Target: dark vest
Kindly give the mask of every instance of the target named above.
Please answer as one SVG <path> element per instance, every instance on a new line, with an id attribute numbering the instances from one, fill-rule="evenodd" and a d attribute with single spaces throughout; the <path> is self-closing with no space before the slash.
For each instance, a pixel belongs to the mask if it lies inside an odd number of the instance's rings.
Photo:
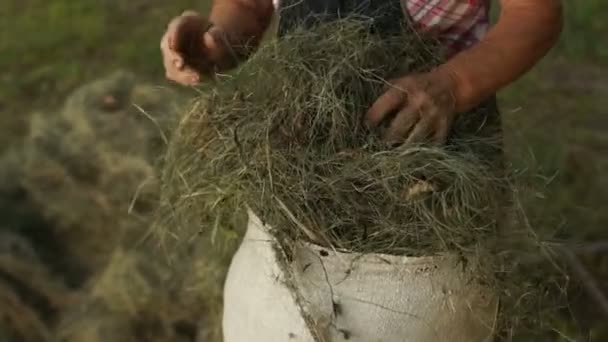
<path id="1" fill-rule="evenodd" d="M 316 23 L 338 19 L 346 16 L 363 20 L 371 20 L 373 28 L 379 31 L 380 34 L 389 34 L 400 29 L 404 19 L 402 8 L 400 4 L 400 0 L 282 0 L 279 9 L 279 16 L 280 18 L 278 32 L 280 37 L 297 26 L 310 27 Z"/>

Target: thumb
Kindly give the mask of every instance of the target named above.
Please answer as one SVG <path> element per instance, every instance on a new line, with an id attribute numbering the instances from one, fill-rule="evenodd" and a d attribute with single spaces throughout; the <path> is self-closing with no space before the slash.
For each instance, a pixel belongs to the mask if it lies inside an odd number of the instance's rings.
<path id="1" fill-rule="evenodd" d="M 182 56 L 176 55 L 173 62 L 174 66 L 179 70 L 182 70 L 184 67 L 184 63 L 183 58 L 180 57 Z"/>
<path id="2" fill-rule="evenodd" d="M 209 31 L 205 33 L 203 39 L 204 45 L 210 50 L 217 50 L 219 46 L 218 45 L 216 38 L 216 36 L 211 32 Z"/>
<path id="3" fill-rule="evenodd" d="M 180 15 L 185 16 L 198 16 L 199 14 L 198 12 L 191 10 L 186 10 Z"/>

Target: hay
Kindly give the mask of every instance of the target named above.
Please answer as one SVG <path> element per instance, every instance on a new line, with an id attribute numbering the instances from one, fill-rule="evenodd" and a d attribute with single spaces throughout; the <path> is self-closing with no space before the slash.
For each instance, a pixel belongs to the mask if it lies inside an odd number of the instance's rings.
<path id="1" fill-rule="evenodd" d="M 49 341 L 52 329 L 56 323 L 58 314 L 75 303 L 77 298 L 64 283 L 48 270 L 39 258 L 31 245 L 27 240 L 11 231 L 0 229 L 0 318 L 0 341 Z"/>
<path id="2" fill-rule="evenodd" d="M 206 317 L 207 306 L 202 302 L 192 297 L 182 283 L 191 273 L 177 272 L 163 263 L 164 259 L 155 257 L 153 249 L 139 248 L 129 250 L 118 248 L 112 255 L 107 267 L 89 282 L 84 299 L 79 307 L 74 307 L 67 311 L 57 331 L 57 337 L 62 341 L 185 341 L 193 342 L 198 336 L 198 323 Z"/>
<path id="3" fill-rule="evenodd" d="M 238 246 L 236 237 L 220 247 L 218 243 L 213 244 L 210 238 L 203 240 L 188 252 L 182 255 L 178 262 L 174 263 L 175 272 L 180 275 L 182 280 L 180 298 L 185 302 L 200 308 L 204 312 L 199 323 L 198 340 L 203 341 L 222 341 L 222 323 L 224 281 L 229 264 Z"/>
<path id="4" fill-rule="evenodd" d="M 138 83 L 131 73 L 117 72 L 78 88 L 68 99 L 59 113 L 39 113 L 32 115 L 29 134 L 24 141 L 19 179 L 29 197 L 50 225 L 48 235 L 57 246 L 60 257 L 66 259 L 69 265 L 59 270 L 71 277 L 78 271 L 78 281 L 75 290 L 82 296 L 78 303 L 59 312 L 60 324 L 53 332 L 60 341 L 192 341 L 196 334 L 196 323 L 205 307 L 199 303 L 182 301 L 179 296 L 179 285 L 168 284 L 168 278 L 183 276 L 170 271 L 154 251 L 140 249 L 158 201 L 159 193 L 156 168 L 157 159 L 164 151 L 172 123 L 176 121 L 181 97 L 165 89 Z"/>
<path id="5" fill-rule="evenodd" d="M 177 119 L 179 97 L 173 92 L 146 84 L 139 83 L 131 73 L 119 71 L 78 88 L 68 97 L 59 113 L 35 113 L 31 116 L 28 134 L 18 154 L 19 166 L 15 171 L 17 183 L 28 199 L 24 206 L 33 207 L 48 224 L 47 235 L 56 241 L 67 261 L 85 277 L 104 266 L 113 250 L 120 244 L 135 244 L 145 233 L 158 202 L 159 191 L 156 169 L 158 158 L 164 151 L 170 128 Z"/>
<path id="6" fill-rule="evenodd" d="M 37 311 L 26 304 L 19 298 L 15 292 L 2 281 L 0 281 L 0 317 L 2 317 L 0 324 L 0 340 L 8 342 L 19 342 L 17 341 L 30 342 L 44 341 L 49 340 L 50 333 L 47 328 L 38 316 Z"/>
<path id="7" fill-rule="evenodd" d="M 214 85 L 214 89 L 204 94 L 197 109 L 184 118 L 169 151 L 165 176 L 169 201 L 178 220 L 175 233 L 180 236 L 185 224 L 196 229 L 218 220 L 229 202 L 240 208 L 246 205 L 254 209 L 264 221 L 270 224 L 284 241 L 304 239 L 335 248 L 353 251 L 414 255 L 428 255 L 447 250 L 470 250 L 486 235 L 495 236 L 496 211 L 499 207 L 504 185 L 490 161 L 493 157 L 475 153 L 495 141 L 473 140 L 463 131 L 469 123 L 458 122 L 450 147 L 411 146 L 389 149 L 374 132 L 368 132 L 362 124 L 362 115 L 385 87 L 387 79 L 409 72 L 427 70 L 439 61 L 430 45 L 408 30 L 404 34 L 381 40 L 368 30 L 367 24 L 344 21 L 323 26 L 314 32 L 296 32 L 280 42 L 268 45 L 235 74 Z M 425 185 L 433 189 L 414 196 L 410 192 Z"/>
<path id="8" fill-rule="evenodd" d="M 100 79 L 84 85 L 74 91 L 66 100 L 60 115 L 75 130 L 93 137 L 97 143 L 124 154 L 141 156 L 149 160 L 155 160 L 164 150 L 166 143 L 168 131 L 177 118 L 175 114 L 181 111 L 180 101 L 181 95 L 171 90 L 143 83 L 139 83 L 133 74 L 122 71 L 117 71 Z"/>
<path id="9" fill-rule="evenodd" d="M 417 256 L 456 252 L 480 267 L 479 280 L 494 288 L 501 298 L 500 340 L 512 340 L 519 329 L 539 333 L 554 330 L 555 309 L 563 303 L 562 284 L 567 277 L 556 266 L 530 225 L 521 220 L 505 226 L 505 208 L 514 189 L 512 176 L 503 167 L 498 122 L 493 122 L 492 106 L 478 108 L 458 117 L 446 146 L 414 145 L 391 148 L 380 141 L 381 132 L 367 130 L 362 123 L 362 115 L 387 86 L 387 80 L 404 74 L 428 70 L 441 62 L 435 43 L 423 40 L 407 26 L 400 35 L 381 39 L 371 33 L 367 24 L 345 20 L 319 26 L 312 30 L 297 30 L 280 40 L 268 43 L 240 68 L 203 91 L 199 101 L 183 117 L 173 136 L 164 162 L 162 200 L 155 227 L 169 252 L 191 246 L 201 238 L 218 243 L 238 241 L 240 227 L 233 218 L 249 207 L 272 228 L 286 251 L 295 241 L 304 240 L 346 251 Z M 523 262 L 522 255 L 534 257 L 536 262 Z M 521 219 L 521 210 L 511 208 L 513 215 Z M 545 267 L 547 272 L 530 272 Z"/>
<path id="10" fill-rule="evenodd" d="M 154 170 L 150 163 L 138 156 L 130 156 L 105 148 L 91 136 L 69 129 L 62 129 L 61 123 L 34 116 L 45 129 L 40 135 L 32 133 L 24 148 L 21 181 L 33 203 L 39 207 L 45 220 L 52 222 L 52 232 L 70 259 L 79 264 L 90 272 L 104 265 L 108 256 L 118 243 L 134 236 L 143 234 L 147 223 L 146 214 L 151 211 L 149 202 L 154 201 Z M 135 194 L 146 194 L 140 200 L 134 201 Z M 130 211 L 131 207 L 142 210 Z M 54 134 L 61 135 L 56 140 Z"/>
<path id="11" fill-rule="evenodd" d="M 40 311 L 40 317 L 48 322 L 56 322 L 55 314 L 62 311 L 74 303 L 77 298 L 66 285 L 63 280 L 48 270 L 33 249 L 30 243 L 22 237 L 16 234 L 8 232 L 0 232 L 0 266 L 0 279 L 8 281 L 33 309 Z"/>
<path id="12" fill-rule="evenodd" d="M 21 177 L 23 158 L 21 149 L 13 148 L 9 148 L 0 157 L 0 217 L 2 217 L 2 226 L 0 230 L 4 229 L 14 231 L 24 231 L 30 229 L 38 229 L 43 225 L 41 216 L 38 207 L 33 204 L 28 197 L 27 191 L 23 187 L 18 181 Z"/>
<path id="13" fill-rule="evenodd" d="M 157 252 L 140 248 L 158 202 L 159 192 L 156 164 L 165 147 L 172 124 L 178 119 L 180 97 L 175 93 L 151 85 L 138 83 L 132 73 L 116 72 L 79 88 L 69 96 L 60 112 L 39 112 L 30 116 L 29 131 L 22 144 L 0 157 L 0 210 L 5 220 L 0 227 L 0 314 L 5 314 L 7 326 L 0 322 L 0 340 L 14 338 L 36 341 L 192 341 L 196 338 L 198 321 L 204 319 L 205 303 L 197 302 L 182 290 L 181 279 L 193 275 L 191 267 L 175 273 L 163 264 Z M 17 236 L 26 243 L 14 244 L 11 236 Z M 12 283 L 4 284 L 5 276 L 10 278 Z"/>

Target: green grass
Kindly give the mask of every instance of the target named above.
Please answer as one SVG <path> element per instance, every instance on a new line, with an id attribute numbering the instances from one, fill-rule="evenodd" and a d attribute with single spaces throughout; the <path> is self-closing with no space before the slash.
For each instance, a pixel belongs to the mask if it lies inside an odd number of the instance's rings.
<path id="1" fill-rule="evenodd" d="M 597 64 L 608 65 L 608 41 L 606 41 L 606 35 L 608 32 L 608 22 L 606 19 L 608 15 L 608 2 L 601 0 L 587 0 L 583 1 L 569 0 L 564 2 L 564 6 L 566 18 L 566 23 L 560 43 L 555 51 L 580 62 L 590 62 Z"/>
<path id="2" fill-rule="evenodd" d="M 550 57 L 565 57 L 572 61 L 576 61 L 580 63 L 590 63 L 598 65 L 608 65 L 608 43 L 605 39 L 608 28 L 608 23 L 605 19 L 608 14 L 608 2 L 601 0 L 586 0 L 582 1 L 572 0 L 562 0 L 564 16 L 564 27 L 559 41 L 557 45 L 550 54 Z M 500 9 L 499 0 L 492 0 L 492 14 L 493 20 L 496 20 Z"/>
<path id="3" fill-rule="evenodd" d="M 521 167 L 537 167 L 544 175 L 552 180 L 548 186 L 545 200 L 539 200 L 534 210 L 537 214 L 552 218 L 555 225 L 561 226 L 560 235 L 587 240 L 608 239 L 608 213 L 603 209 L 608 196 L 608 180 L 603 176 L 608 170 L 608 138 L 605 134 L 608 124 L 608 119 L 602 113 L 608 106 L 608 72 L 600 69 L 565 61 L 548 60 L 540 65 L 516 85 L 504 91 L 501 95 L 502 108 L 505 119 L 508 145 L 515 164 Z"/>
<path id="4" fill-rule="evenodd" d="M 548 186 L 547 200 L 535 210 L 548 216 L 554 216 L 563 226 L 563 235 L 574 235 L 580 238 L 608 238 L 608 214 L 601 208 L 608 197 L 608 183 L 602 176 L 608 169 L 608 156 L 605 152 L 608 147 L 608 140 L 604 133 L 608 126 L 608 118 L 603 114 L 608 105 L 608 73 L 601 67 L 608 66 L 608 44 L 605 39 L 608 34 L 608 23 L 604 20 L 608 15 L 608 2 L 600 0 L 589 0 L 581 2 L 571 0 L 564 2 L 565 25 L 559 43 L 540 64 L 524 77 L 500 93 L 500 97 L 505 118 L 510 148 L 516 160 L 530 162 L 530 154 L 536 160 L 535 165 L 554 180 Z"/>

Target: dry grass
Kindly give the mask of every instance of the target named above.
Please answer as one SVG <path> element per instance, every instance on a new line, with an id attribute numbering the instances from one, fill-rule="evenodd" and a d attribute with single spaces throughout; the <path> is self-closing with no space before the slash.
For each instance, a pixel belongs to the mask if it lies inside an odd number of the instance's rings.
<path id="1" fill-rule="evenodd" d="M 367 108 L 387 86 L 387 80 L 401 74 L 427 70 L 441 61 L 433 42 L 424 41 L 406 26 L 400 34 L 380 39 L 364 24 L 346 20 L 292 33 L 279 41 L 270 42 L 240 69 L 202 91 L 200 99 L 183 117 L 172 137 L 164 164 L 162 200 L 156 227 L 168 251 L 179 251 L 202 239 L 220 244 L 238 242 L 241 226 L 233 219 L 249 206 L 269 225 L 287 250 L 295 240 L 304 240 L 347 251 L 416 255 L 457 253 L 480 266 L 479 280 L 495 288 L 503 302 L 500 329 L 503 339 L 512 341 L 521 331 L 539 333 L 553 330 L 552 320 L 564 305 L 564 273 L 517 205 L 520 195 L 515 186 L 518 177 L 504 168 L 498 122 L 492 105 L 484 105 L 462 116 L 456 122 L 447 146 L 424 145 L 389 147 L 380 140 L 380 132 L 366 130 L 361 119 Z M 516 219 L 507 224 L 508 215 Z"/>
<path id="2" fill-rule="evenodd" d="M 172 232 L 188 240 L 203 227 L 217 221 L 228 202 L 238 207 L 249 205 L 285 239 L 307 238 L 321 244 L 352 251 L 392 253 L 413 255 L 430 254 L 443 250 L 466 249 L 477 244 L 485 234 L 494 235 L 495 218 L 505 185 L 491 160 L 500 159 L 500 155 L 484 155 L 483 149 L 499 154 L 495 140 L 471 139 L 474 132 L 465 132 L 470 123 L 459 122 L 448 147 L 408 146 L 390 149 L 362 125 L 362 114 L 386 86 L 387 79 L 401 73 L 429 69 L 437 60 L 433 47 L 411 32 L 381 40 L 369 31 L 366 24 L 340 22 L 323 28 L 315 33 L 298 32 L 276 44 L 269 44 L 238 72 L 214 85 L 214 89 L 204 94 L 197 107 L 184 117 L 167 157 L 165 174 L 167 205 L 178 211 L 171 216 L 186 222 L 174 224 Z M 433 189 L 413 198 L 407 191 L 426 183 Z M 469 116 L 481 119 L 483 114 Z M 226 211 L 229 217 L 233 208 Z"/>

